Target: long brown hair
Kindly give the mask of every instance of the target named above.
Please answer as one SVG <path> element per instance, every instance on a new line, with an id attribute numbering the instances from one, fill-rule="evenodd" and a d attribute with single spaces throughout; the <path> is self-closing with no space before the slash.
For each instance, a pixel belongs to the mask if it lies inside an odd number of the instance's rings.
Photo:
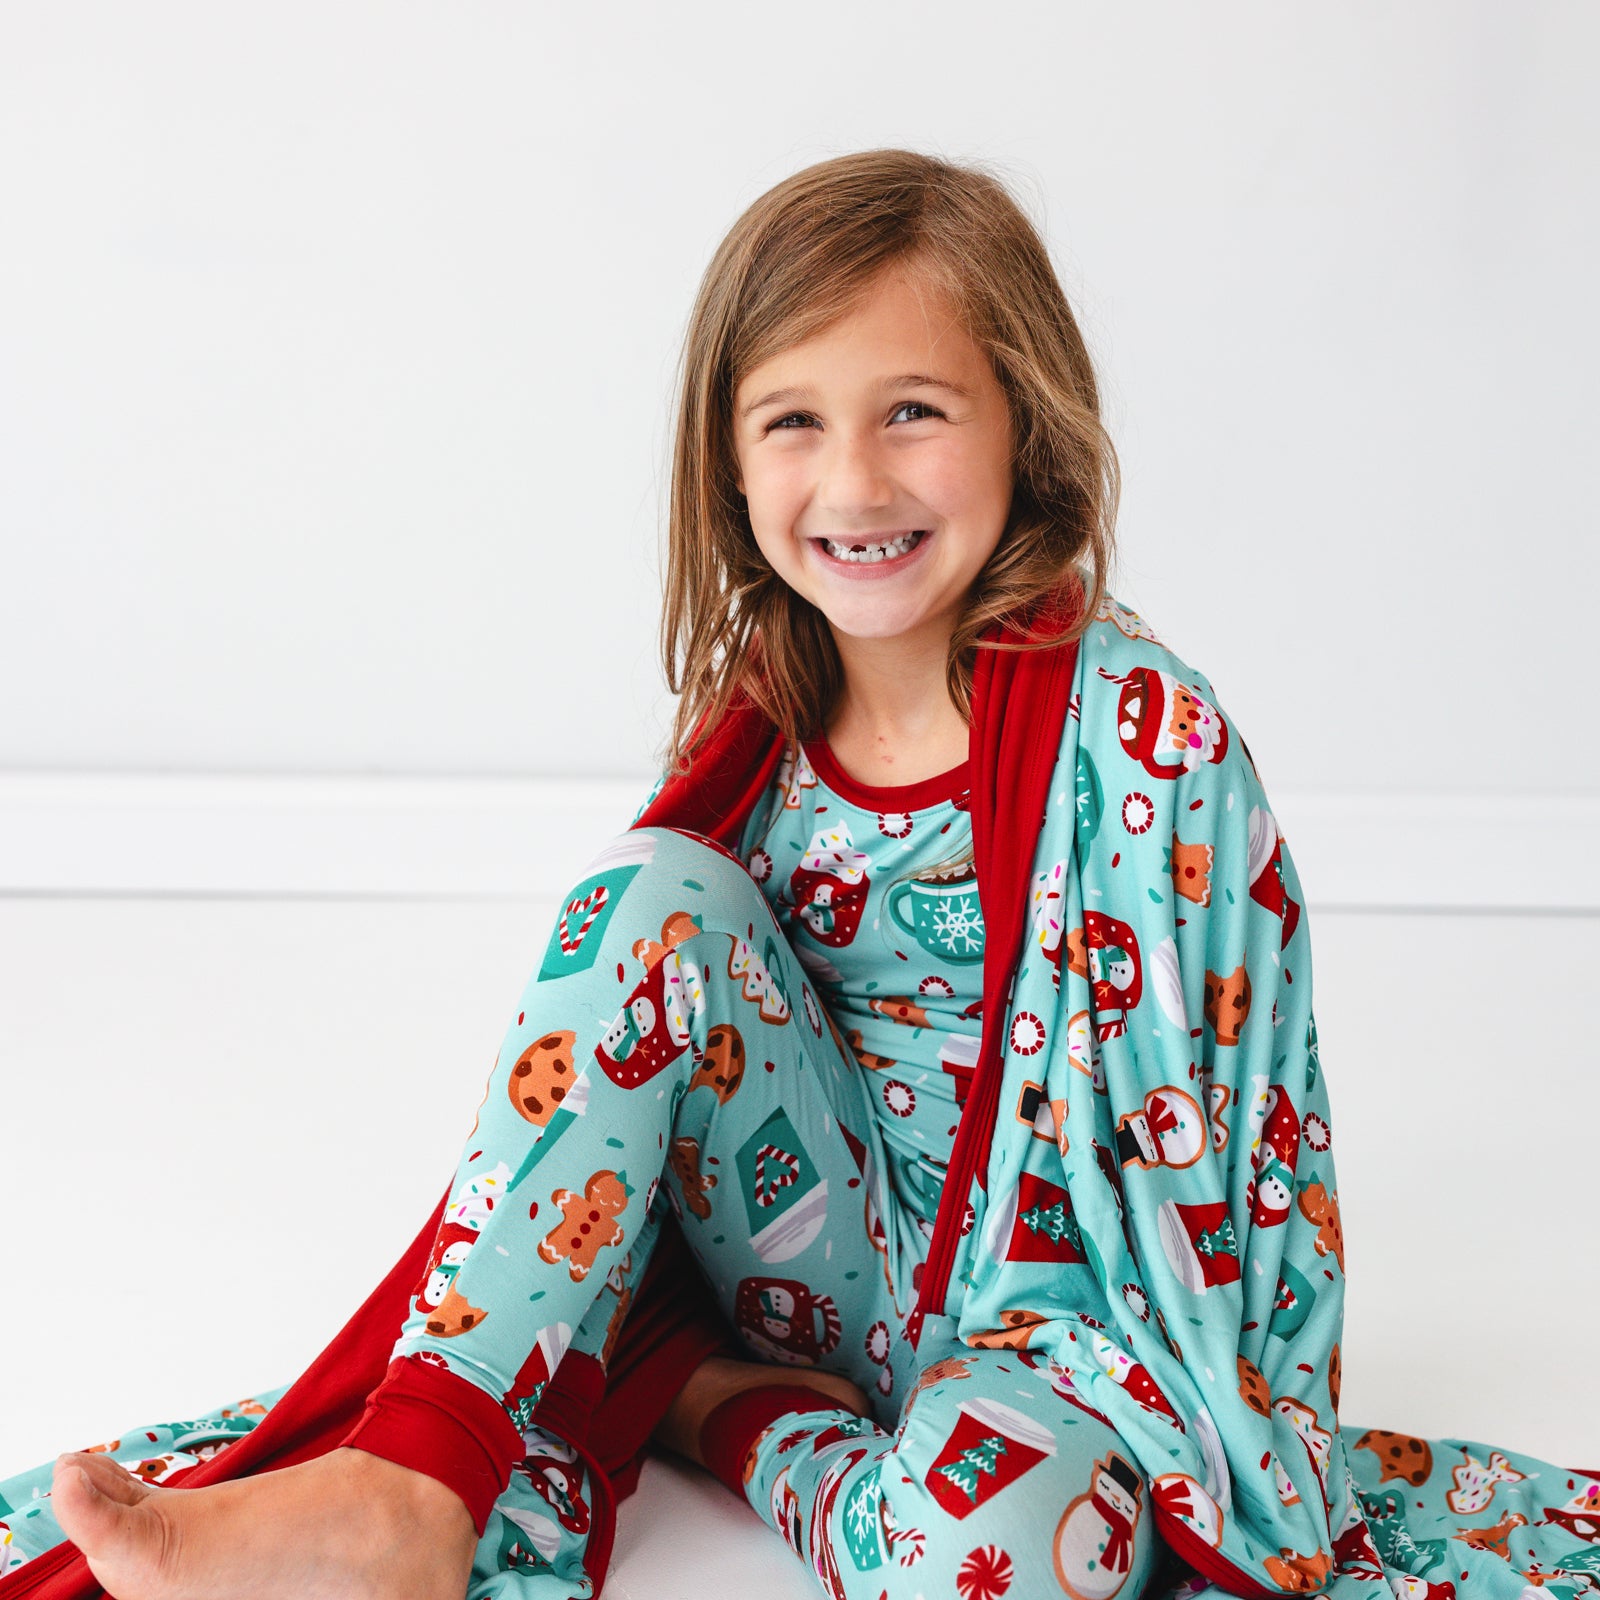
<path id="1" fill-rule="evenodd" d="M 698 289 L 680 362 L 660 647 L 668 688 L 680 697 L 664 762 L 682 773 L 736 695 L 764 710 L 792 747 L 821 730 L 843 684 L 842 666 L 825 616 L 776 574 L 758 548 L 738 485 L 731 409 L 743 375 L 848 314 L 885 269 L 900 268 L 945 295 L 973 340 L 988 353 L 1010 408 L 1015 444 L 1012 507 L 999 545 L 972 589 L 948 647 L 947 686 L 952 702 L 970 723 L 973 659 L 976 648 L 1044 648 L 1085 632 L 1105 594 L 1120 481 L 1115 450 L 1100 420 L 1098 389 L 1087 349 L 1039 234 L 1001 181 L 986 169 L 905 150 L 880 148 L 822 161 L 785 179 L 746 208 L 718 247 Z M 1020 619 L 1056 604 L 1081 580 L 1086 598 L 1064 630 L 1012 646 L 981 644 L 978 637 L 997 618 Z"/>

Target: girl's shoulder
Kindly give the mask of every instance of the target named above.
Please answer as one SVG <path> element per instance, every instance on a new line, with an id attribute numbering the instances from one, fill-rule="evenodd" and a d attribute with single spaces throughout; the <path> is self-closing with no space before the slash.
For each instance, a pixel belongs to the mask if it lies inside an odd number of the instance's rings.
<path id="1" fill-rule="evenodd" d="M 1210 680 L 1170 646 L 1143 616 L 1107 593 L 1080 643 L 1079 684 L 1124 684 L 1137 672 L 1163 674 L 1204 692 L 1208 699 L 1212 698 Z"/>
<path id="2" fill-rule="evenodd" d="M 1150 779 L 1174 779 L 1216 769 L 1249 752 L 1233 734 L 1209 678 L 1163 641 L 1146 619 L 1108 594 L 1082 637 L 1075 683 L 1080 740 L 1094 751 L 1136 763 Z"/>

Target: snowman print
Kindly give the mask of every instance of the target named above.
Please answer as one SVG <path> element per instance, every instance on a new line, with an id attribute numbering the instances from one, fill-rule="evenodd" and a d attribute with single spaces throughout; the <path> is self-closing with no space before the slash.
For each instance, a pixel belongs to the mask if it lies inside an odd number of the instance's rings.
<path id="1" fill-rule="evenodd" d="M 1075 1600 L 1107 1600 L 1120 1593 L 1131 1572 L 1134 1548 L 1133 1537 L 1141 1512 L 1142 1480 L 1136 1469 L 1114 1452 L 1096 1463 L 1092 1488 L 1069 1503 L 1056 1530 L 1053 1548 L 1055 1572 L 1063 1590 Z"/>

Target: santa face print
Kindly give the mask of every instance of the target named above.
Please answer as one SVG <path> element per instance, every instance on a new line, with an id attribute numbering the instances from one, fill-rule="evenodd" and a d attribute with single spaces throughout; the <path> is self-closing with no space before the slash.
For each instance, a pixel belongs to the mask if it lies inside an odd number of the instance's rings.
<path id="1" fill-rule="evenodd" d="M 817 335 L 762 362 L 743 376 L 734 395 L 733 431 L 740 486 L 758 547 L 781 579 L 824 613 L 838 638 L 900 641 L 943 649 L 965 597 L 1000 541 L 1013 498 L 1012 429 L 1008 403 L 986 354 L 968 335 L 945 296 L 897 269 L 884 273 L 851 312 Z M 838 555 L 860 545 L 853 560 Z"/>

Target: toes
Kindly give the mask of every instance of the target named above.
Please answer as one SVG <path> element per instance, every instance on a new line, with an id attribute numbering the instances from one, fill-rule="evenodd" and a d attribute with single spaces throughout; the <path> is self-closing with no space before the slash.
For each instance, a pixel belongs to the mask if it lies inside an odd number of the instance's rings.
<path id="1" fill-rule="evenodd" d="M 64 1457 L 56 1463 L 51 1492 L 51 1508 L 68 1537 L 82 1549 L 87 1550 L 103 1543 L 114 1503 L 100 1492 L 85 1468 Z"/>
<path id="2" fill-rule="evenodd" d="M 120 1504 L 133 1505 L 152 1494 L 151 1487 L 106 1456 L 98 1453 L 69 1453 L 58 1458 L 55 1477 L 60 1478 L 64 1470 L 77 1469 L 85 1475 L 92 1490 Z"/>
<path id="3" fill-rule="evenodd" d="M 95 1457 L 68 1456 L 57 1461 L 51 1498 L 53 1511 L 70 1540 L 93 1562 L 159 1559 L 164 1540 L 160 1514 L 150 1500 L 153 1491 L 113 1463 L 97 1462 Z"/>

